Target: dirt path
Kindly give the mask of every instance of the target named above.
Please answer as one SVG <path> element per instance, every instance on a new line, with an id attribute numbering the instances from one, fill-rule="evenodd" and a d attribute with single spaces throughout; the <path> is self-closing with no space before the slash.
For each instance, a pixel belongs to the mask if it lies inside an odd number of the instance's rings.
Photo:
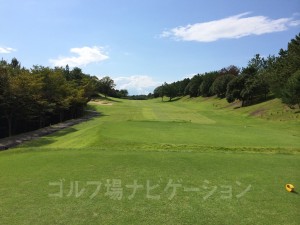
<path id="1" fill-rule="evenodd" d="M 9 149 L 23 143 L 24 142 L 36 139 L 40 137 L 48 135 L 63 129 L 89 120 L 100 115 L 100 113 L 95 111 L 87 110 L 87 114 L 84 116 L 80 118 L 76 119 L 68 120 L 64 122 L 53 125 L 33 131 L 25 133 L 24 133 L 10 137 L 0 139 L 0 151 Z"/>

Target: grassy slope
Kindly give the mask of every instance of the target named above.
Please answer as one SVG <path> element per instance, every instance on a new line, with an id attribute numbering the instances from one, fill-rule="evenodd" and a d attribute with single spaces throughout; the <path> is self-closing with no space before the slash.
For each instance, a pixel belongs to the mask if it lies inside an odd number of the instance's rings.
<path id="1" fill-rule="evenodd" d="M 206 100 L 201 98 L 192 100 L 186 99 L 175 102 L 162 102 L 158 100 L 146 101 L 125 101 L 113 104 L 113 106 L 93 105 L 103 113 L 103 116 L 94 120 L 63 131 L 49 137 L 45 137 L 38 141 L 31 143 L 30 146 L 36 146 L 44 148 L 76 148 L 87 147 L 100 149 L 117 150 L 164 150 L 168 149 L 173 150 L 185 150 L 206 151 L 209 149 L 227 149 L 267 151 L 275 151 L 292 152 L 300 150 L 300 138 L 299 119 L 287 121 L 270 121 L 249 116 L 246 110 L 250 111 L 250 108 L 240 109 L 224 108 L 225 103 L 215 99 Z"/>
<path id="2" fill-rule="evenodd" d="M 270 114 L 264 114 L 269 120 L 249 117 L 249 113 L 256 112 L 256 108 L 233 109 L 223 102 L 215 99 L 199 99 L 185 99 L 170 103 L 157 100 L 145 101 L 128 101 L 116 102 L 111 106 L 94 105 L 104 114 L 100 118 L 84 123 L 22 146 L 18 149 L 0 153 L 0 224 L 265 224 L 297 224 L 300 219 L 297 208 L 300 207 L 298 194 L 290 194 L 284 190 L 284 184 L 290 182 L 299 187 L 300 169 L 300 140 L 299 119 L 283 118 L 279 119 Z M 86 192 L 80 197 L 66 196 L 69 191 L 69 182 L 79 181 L 83 186 L 89 181 L 102 181 L 102 186 L 99 193 L 93 200 L 89 196 L 95 190 L 94 186 L 86 186 Z M 122 200 L 113 200 L 105 195 L 106 189 L 104 185 L 107 179 L 121 179 L 124 191 Z M 186 192 L 179 188 L 174 198 L 169 200 L 172 190 L 164 190 L 170 178 L 184 187 L 199 187 L 199 192 Z M 57 187 L 49 186 L 49 182 L 64 180 L 64 198 L 50 198 L 47 194 L 57 192 Z M 146 185 L 148 179 L 152 185 L 161 185 L 150 194 L 160 194 L 160 200 L 147 199 L 146 194 Z M 124 185 L 132 184 L 135 179 L 143 186 L 131 201 L 127 198 L 133 192 Z M 232 186 L 233 198 L 223 199 L 225 190 L 226 185 Z M 252 185 L 250 191 L 240 198 L 235 197 L 244 190 L 248 185 Z M 204 199 L 215 185 L 218 189 L 208 199 Z M 271 102 L 267 113 L 275 109 L 276 102 Z M 255 151 L 255 153 L 241 153 L 240 150 Z M 286 154 L 265 154 L 274 151 Z M 204 184 L 210 189 L 203 189 Z"/>

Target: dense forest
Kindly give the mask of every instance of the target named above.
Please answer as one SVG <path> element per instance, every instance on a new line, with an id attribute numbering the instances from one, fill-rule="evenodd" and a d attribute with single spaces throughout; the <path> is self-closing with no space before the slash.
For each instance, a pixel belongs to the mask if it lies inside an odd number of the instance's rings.
<path id="1" fill-rule="evenodd" d="M 78 118 L 84 114 L 87 103 L 93 96 L 97 96 L 99 92 L 104 94 L 116 97 L 126 97 L 128 93 L 127 90 L 116 90 L 114 82 L 111 78 L 106 76 L 99 80 L 96 76 L 92 76 L 83 73 L 81 69 L 77 67 L 70 70 L 68 65 L 64 68 L 60 67 L 52 68 L 40 66 L 34 66 L 30 69 L 23 68 L 17 58 L 13 58 L 10 63 L 2 59 L 0 62 L 0 138 L 20 133 L 29 131 L 47 126 L 69 119 Z"/>
<path id="2" fill-rule="evenodd" d="M 220 98 L 226 98 L 228 102 L 233 102 L 236 100 L 240 100 L 243 106 L 254 104 L 258 102 L 264 101 L 272 97 L 280 98 L 285 103 L 291 107 L 300 107 L 300 35 L 298 35 L 288 43 L 287 50 L 280 49 L 278 56 L 269 56 L 266 58 L 262 57 L 258 54 L 248 62 L 247 66 L 241 69 L 232 65 L 218 71 L 214 71 L 195 75 L 191 79 L 187 78 L 183 80 L 171 83 L 166 83 L 154 89 L 154 97 L 159 97 L 163 98 L 165 96 L 169 97 L 169 101 L 176 97 L 187 95 L 191 97 L 203 96 L 206 97 L 216 95 Z"/>

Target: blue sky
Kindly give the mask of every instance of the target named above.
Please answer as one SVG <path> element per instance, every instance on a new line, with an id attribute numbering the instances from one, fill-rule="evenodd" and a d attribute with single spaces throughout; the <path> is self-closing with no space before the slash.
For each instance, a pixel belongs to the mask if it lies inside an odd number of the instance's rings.
<path id="1" fill-rule="evenodd" d="M 53 66 L 78 66 L 85 72 L 100 78 L 107 75 L 113 78 L 117 84 L 117 88 L 123 88 L 128 89 L 130 94 L 142 94 L 150 92 L 157 86 L 164 82 L 176 81 L 196 74 L 220 69 L 232 65 L 243 67 L 257 53 L 265 56 L 277 54 L 280 48 L 286 48 L 288 42 L 300 32 L 300 0 L 211 0 L 207 1 L 197 0 L 50 0 L 0 0 L 0 57 L 9 60 L 14 56 L 25 66 L 29 68 L 33 65 Z"/>

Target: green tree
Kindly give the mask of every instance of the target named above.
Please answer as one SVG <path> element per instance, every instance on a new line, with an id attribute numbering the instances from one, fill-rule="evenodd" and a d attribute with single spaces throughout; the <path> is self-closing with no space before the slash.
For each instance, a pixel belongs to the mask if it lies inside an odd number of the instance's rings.
<path id="1" fill-rule="evenodd" d="M 199 87 L 200 93 L 202 96 L 207 97 L 213 95 L 212 86 L 212 85 L 214 81 L 218 75 L 218 72 L 208 72 L 210 73 L 205 73 L 203 76 L 203 81 Z"/>
<path id="2" fill-rule="evenodd" d="M 245 75 L 241 75 L 237 77 L 236 77 L 229 82 L 227 87 L 226 98 L 229 103 L 234 102 L 236 99 L 242 101 L 242 106 L 246 105 L 245 104 L 246 97 L 245 94 L 242 94 L 242 90 L 243 91 L 245 87 L 246 77 Z"/>
<path id="3" fill-rule="evenodd" d="M 120 93 L 120 97 L 122 98 L 126 98 L 128 95 L 128 90 L 124 89 L 122 89 L 118 92 Z"/>
<path id="4" fill-rule="evenodd" d="M 281 98 L 285 95 L 285 86 L 288 80 L 294 73 L 300 69 L 300 33 L 296 37 L 289 42 L 287 50 L 280 49 L 278 57 L 273 57 L 268 60 L 268 67 L 266 70 L 266 74 L 270 88 L 272 92 L 276 97 Z"/>
<path id="5" fill-rule="evenodd" d="M 220 98 L 224 98 L 226 96 L 227 86 L 230 81 L 236 77 L 235 75 L 229 74 L 224 74 L 215 79 L 212 85 L 212 90 L 213 94 L 215 94 Z"/>
<path id="6" fill-rule="evenodd" d="M 64 113 L 70 106 L 71 101 L 72 97 L 71 93 L 72 93 L 71 89 L 72 89 L 71 85 L 69 84 L 63 74 L 62 70 L 54 70 L 54 71 L 48 68 L 44 69 L 49 70 L 49 74 L 47 74 L 44 78 L 44 84 L 43 91 L 45 95 L 45 97 L 48 101 L 50 103 L 54 106 L 53 110 L 55 114 L 59 115 L 59 121 L 62 122 L 64 118 Z"/>
<path id="7" fill-rule="evenodd" d="M 12 84 L 12 80 L 10 74 L 9 76 L 9 71 L 7 62 L 3 60 L 2 60 L 0 66 L 1 64 L 0 71 L 0 101 L 1 117 L 3 117 L 7 122 L 7 126 L 8 130 L 7 132 L 8 136 L 12 136 L 12 123 L 15 112 L 14 107 L 18 107 L 17 101 L 16 103 L 15 100 L 15 96 L 13 96 Z"/>
<path id="8" fill-rule="evenodd" d="M 35 118 L 37 113 L 37 102 L 41 100 L 42 96 L 42 83 L 41 79 L 36 78 L 32 76 L 28 70 L 23 69 L 18 71 L 18 73 L 9 73 L 10 69 L 1 67 L 0 72 L 0 78 L 1 82 L 0 89 L 0 103 L 1 113 L 7 121 L 7 126 L 8 130 L 7 133 L 10 137 L 14 132 L 21 124 L 17 125 L 17 121 L 29 121 Z M 8 66 L 11 68 L 12 65 Z"/>
<path id="9" fill-rule="evenodd" d="M 158 86 L 158 87 L 154 89 L 154 97 L 156 98 L 161 97 L 163 102 L 163 98 L 165 93 L 164 85 L 160 85 L 162 86 Z"/>
<path id="10" fill-rule="evenodd" d="M 231 65 L 225 68 L 223 68 L 219 71 L 219 75 L 223 75 L 230 74 L 236 76 L 238 76 L 240 73 L 240 69 L 237 67 L 233 65 Z"/>
<path id="11" fill-rule="evenodd" d="M 195 97 L 199 96 L 199 88 L 203 80 L 203 78 L 200 74 L 196 74 L 198 75 L 193 76 L 188 84 L 185 89 L 184 94 L 186 95 L 190 95 L 190 97 Z"/>
<path id="12" fill-rule="evenodd" d="M 176 97 L 178 92 L 177 87 L 175 82 L 174 82 L 170 84 L 165 83 L 164 86 L 165 95 L 168 97 L 169 97 L 169 101 L 170 101 L 175 97 Z"/>
<path id="13" fill-rule="evenodd" d="M 82 79 L 84 78 L 84 75 L 81 69 L 77 67 L 75 67 L 69 72 L 69 76 L 70 80 L 73 80 L 77 82 L 77 84 L 80 84 Z M 66 67 L 66 71 L 68 68 L 69 67 Z"/>
<path id="14" fill-rule="evenodd" d="M 21 65 L 19 61 L 15 58 L 14 57 L 11 61 L 11 65 L 10 63 L 11 67 L 11 68 L 16 69 L 20 69 L 21 67 Z"/>
<path id="15" fill-rule="evenodd" d="M 262 100 L 266 99 L 269 92 L 269 86 L 266 80 L 265 72 L 267 67 L 267 61 L 258 54 L 256 54 L 248 63 L 247 67 L 243 68 L 241 74 L 235 79 L 231 82 L 228 83 L 226 97 L 229 102 L 237 99 L 242 101 L 242 106 L 249 105 Z"/>
<path id="16" fill-rule="evenodd" d="M 186 78 L 180 81 L 175 82 L 177 87 L 177 91 L 178 90 L 177 96 L 184 96 L 185 94 L 185 90 L 190 81 L 190 79 L 188 78 Z"/>
<path id="17" fill-rule="evenodd" d="M 99 85 L 100 85 L 99 89 L 101 93 L 105 95 L 105 98 L 107 98 L 107 96 L 112 89 L 116 86 L 114 82 L 109 76 L 106 76 L 101 79 L 100 78 Z"/>
<path id="18" fill-rule="evenodd" d="M 283 102 L 287 104 L 292 108 L 294 108 L 294 105 L 298 105 L 299 109 L 300 107 L 300 70 L 299 70 L 293 74 L 288 80 L 285 86 L 283 93 L 283 99 L 282 97 Z"/>
<path id="19" fill-rule="evenodd" d="M 7 130 L 8 136 L 22 132 L 28 131 L 67 119 L 77 117 L 83 115 L 84 109 L 87 103 L 94 95 L 98 93 L 99 80 L 95 77 L 83 73 L 80 68 L 75 68 L 71 71 L 67 68 L 57 67 L 53 69 L 46 67 L 35 65 L 30 70 L 23 68 L 17 59 L 13 58 L 10 64 L 3 60 L 0 61 L 0 130 Z M 1 134 L 1 137 L 5 136 Z"/>

